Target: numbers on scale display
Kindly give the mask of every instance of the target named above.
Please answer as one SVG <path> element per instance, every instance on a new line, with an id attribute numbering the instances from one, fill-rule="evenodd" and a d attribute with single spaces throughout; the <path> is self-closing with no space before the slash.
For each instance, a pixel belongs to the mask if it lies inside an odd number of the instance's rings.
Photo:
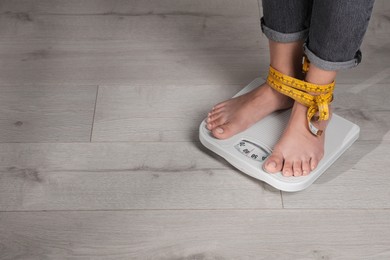
<path id="1" fill-rule="evenodd" d="M 254 160 L 262 162 L 263 161 L 268 157 L 269 153 L 264 149 L 259 146 L 252 143 L 248 141 L 244 140 L 243 140 L 234 146 L 239 151 L 244 155 Z"/>

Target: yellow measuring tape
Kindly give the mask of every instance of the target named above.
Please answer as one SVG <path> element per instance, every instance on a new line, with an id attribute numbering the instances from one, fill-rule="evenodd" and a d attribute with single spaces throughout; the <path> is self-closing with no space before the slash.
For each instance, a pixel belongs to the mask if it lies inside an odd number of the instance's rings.
<path id="1" fill-rule="evenodd" d="M 320 136 L 324 130 L 320 130 L 313 125 L 311 121 L 328 120 L 329 118 L 329 103 L 331 103 L 333 99 L 333 93 L 335 82 L 325 85 L 320 85 L 314 84 L 288 76 L 278 71 L 270 66 L 269 74 L 266 82 L 273 88 L 279 92 L 290 97 L 300 103 L 308 107 L 307 118 L 310 131 L 316 136 Z M 309 63 L 306 57 L 304 57 L 303 64 L 303 71 L 307 72 L 309 68 Z"/>

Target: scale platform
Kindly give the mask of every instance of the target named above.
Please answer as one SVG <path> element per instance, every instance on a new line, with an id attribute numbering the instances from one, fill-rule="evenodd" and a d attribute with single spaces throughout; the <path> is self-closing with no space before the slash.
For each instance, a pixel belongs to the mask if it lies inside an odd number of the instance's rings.
<path id="1" fill-rule="evenodd" d="M 335 114 L 333 114 L 326 130 L 325 150 L 323 159 L 321 160 L 316 169 L 306 176 L 294 177 L 285 177 L 280 173 L 272 174 L 268 173 L 263 170 L 263 164 L 267 157 L 272 153 L 272 149 L 279 139 L 283 132 L 287 124 L 291 110 L 286 110 L 278 112 L 272 113 L 248 129 L 227 139 L 221 140 L 213 137 L 210 131 L 206 127 L 205 119 L 201 124 L 199 130 L 199 137 L 202 144 L 209 149 L 224 158 L 232 165 L 244 173 L 254 178 L 261 180 L 282 191 L 293 192 L 303 190 L 309 186 L 327 170 L 359 137 L 360 128 L 355 124 Z M 265 79 L 257 78 L 235 95 L 238 96 L 250 91 L 263 83 Z"/>

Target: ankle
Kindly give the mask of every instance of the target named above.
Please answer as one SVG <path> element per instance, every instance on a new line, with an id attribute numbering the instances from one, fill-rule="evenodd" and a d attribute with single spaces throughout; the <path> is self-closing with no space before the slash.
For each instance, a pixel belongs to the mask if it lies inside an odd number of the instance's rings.
<path id="1" fill-rule="evenodd" d="M 329 71 L 323 70 L 317 67 L 313 64 L 310 64 L 310 68 L 305 77 L 305 81 L 309 82 L 310 83 L 321 85 L 324 85 L 332 83 L 335 79 L 337 74 L 337 71 Z"/>
<path id="2" fill-rule="evenodd" d="M 303 49 L 302 47 L 303 41 L 296 41 L 298 42 L 285 43 L 275 42 L 271 40 L 269 41 L 270 53 L 270 64 L 272 67 L 286 75 L 300 79 L 304 78 L 301 72 L 302 68 L 302 62 L 301 64 L 303 53 Z"/>

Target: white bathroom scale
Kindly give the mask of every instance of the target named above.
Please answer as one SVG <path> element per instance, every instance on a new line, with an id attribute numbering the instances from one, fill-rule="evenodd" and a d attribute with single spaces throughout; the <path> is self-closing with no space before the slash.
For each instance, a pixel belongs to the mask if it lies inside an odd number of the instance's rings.
<path id="1" fill-rule="evenodd" d="M 246 130 L 227 139 L 221 140 L 213 137 L 211 133 L 206 127 L 206 119 L 201 123 L 199 131 L 199 137 L 202 144 L 209 149 L 224 158 L 232 165 L 244 173 L 252 177 L 265 182 L 278 189 L 284 191 L 291 192 L 303 190 L 309 186 L 318 178 L 358 139 L 360 128 L 355 124 L 335 114 L 333 114 L 326 130 L 325 150 L 323 159 L 321 160 L 316 169 L 306 176 L 294 177 L 284 177 L 281 172 L 274 174 L 267 173 L 263 169 L 263 164 L 282 134 L 287 124 L 291 109 L 282 111 L 274 112 Z M 239 92 L 235 96 L 241 95 L 261 85 L 265 80 L 261 78 L 257 78 Z"/>

